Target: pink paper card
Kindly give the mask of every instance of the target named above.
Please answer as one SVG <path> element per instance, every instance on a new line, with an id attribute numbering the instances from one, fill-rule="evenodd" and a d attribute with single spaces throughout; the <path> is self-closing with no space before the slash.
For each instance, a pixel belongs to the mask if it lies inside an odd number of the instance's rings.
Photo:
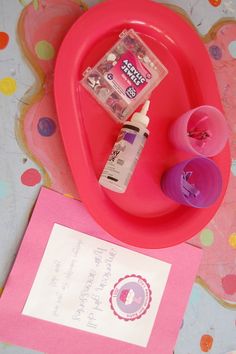
<path id="1" fill-rule="evenodd" d="M 172 354 L 184 312 L 201 257 L 201 250 L 187 244 L 160 250 L 141 249 L 123 244 L 112 237 L 97 225 L 80 202 L 63 196 L 48 189 L 42 188 L 15 262 L 0 300 L 0 340 L 5 341 L 51 354 L 80 353 L 126 353 L 141 354 L 145 353 Z"/>

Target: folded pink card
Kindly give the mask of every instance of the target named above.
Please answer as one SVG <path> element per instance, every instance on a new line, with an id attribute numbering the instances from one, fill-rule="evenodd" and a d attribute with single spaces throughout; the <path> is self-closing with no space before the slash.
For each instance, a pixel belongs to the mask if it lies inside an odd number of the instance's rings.
<path id="1" fill-rule="evenodd" d="M 147 353 L 172 354 L 184 312 L 201 257 L 201 250 L 185 243 L 168 249 L 154 250 L 137 248 L 123 244 L 112 237 L 97 225 L 80 202 L 63 196 L 48 189 L 42 188 L 15 262 L 0 300 L 0 340 L 5 341 L 51 354 L 117 353 L 142 354 Z"/>

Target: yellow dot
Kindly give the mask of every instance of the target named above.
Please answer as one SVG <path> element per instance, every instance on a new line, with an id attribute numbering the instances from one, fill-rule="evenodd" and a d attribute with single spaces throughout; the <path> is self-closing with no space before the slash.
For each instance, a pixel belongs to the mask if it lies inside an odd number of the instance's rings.
<path id="1" fill-rule="evenodd" d="M 11 95 L 15 92 L 17 87 L 16 82 L 13 78 L 9 77 L 6 77 L 0 80 L 0 92 L 4 94 L 5 95 Z"/>
<path id="2" fill-rule="evenodd" d="M 235 232 L 233 233 L 229 236 L 229 237 L 228 241 L 231 247 L 236 249 L 236 232 Z"/>
<path id="3" fill-rule="evenodd" d="M 35 46 L 35 51 L 39 59 L 45 60 L 49 60 L 53 59 L 53 58 L 55 54 L 55 50 L 51 43 L 45 40 L 44 40 L 37 42 L 37 44 Z"/>
<path id="4" fill-rule="evenodd" d="M 33 5 L 35 10 L 37 11 L 39 8 L 39 4 L 38 0 L 33 0 Z"/>

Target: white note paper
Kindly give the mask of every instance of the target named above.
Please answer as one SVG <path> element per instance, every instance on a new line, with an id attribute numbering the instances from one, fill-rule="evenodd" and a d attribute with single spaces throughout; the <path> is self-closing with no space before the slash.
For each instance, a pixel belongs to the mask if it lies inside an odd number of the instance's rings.
<path id="1" fill-rule="evenodd" d="M 130 250 L 60 225 L 55 224 L 52 231 L 43 257 L 33 284 L 22 313 L 26 315 L 112 338 L 141 346 L 146 347 L 151 334 L 152 329 L 167 281 L 170 270 L 171 264 L 156 259 Z"/>

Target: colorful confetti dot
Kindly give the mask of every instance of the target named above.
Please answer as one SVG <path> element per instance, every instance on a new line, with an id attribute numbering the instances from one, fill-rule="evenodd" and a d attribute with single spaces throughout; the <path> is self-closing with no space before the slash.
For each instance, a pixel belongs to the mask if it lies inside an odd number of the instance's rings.
<path id="1" fill-rule="evenodd" d="M 216 45 L 211 45 L 209 48 L 209 52 L 212 57 L 216 60 L 220 60 L 222 57 L 222 51 L 220 47 Z"/>
<path id="2" fill-rule="evenodd" d="M 37 127 L 38 129 L 39 134 L 45 137 L 48 137 L 54 134 L 56 130 L 56 125 L 54 120 L 48 117 L 43 117 L 39 119 Z"/>
<path id="3" fill-rule="evenodd" d="M 230 235 L 228 240 L 229 244 L 231 247 L 236 249 L 236 232 L 235 232 Z"/>
<path id="4" fill-rule="evenodd" d="M 202 336 L 200 342 L 201 351 L 204 352 L 209 352 L 211 350 L 213 343 L 213 337 L 210 335 L 206 335 L 206 334 Z"/>
<path id="5" fill-rule="evenodd" d="M 0 183 L 0 199 L 4 198 L 8 195 L 9 189 L 8 183 L 6 182 L 1 180 Z"/>
<path id="6" fill-rule="evenodd" d="M 3 32 L 0 32 L 0 50 L 6 48 L 6 45 L 7 47 L 9 41 L 9 37 L 7 33 Z"/>
<path id="7" fill-rule="evenodd" d="M 206 228 L 206 229 L 203 230 L 200 234 L 200 240 L 202 245 L 208 247 L 212 245 L 214 241 L 214 234 L 212 230 Z"/>
<path id="8" fill-rule="evenodd" d="M 39 1 L 37 0 L 33 0 L 33 5 L 35 10 L 37 11 L 39 8 Z"/>
<path id="9" fill-rule="evenodd" d="M 228 46 L 228 49 L 230 53 L 233 58 L 236 58 L 236 40 L 233 41 L 232 40 Z"/>
<path id="10" fill-rule="evenodd" d="M 27 170 L 21 175 L 21 182 L 26 186 L 34 186 L 39 183 L 40 183 L 41 179 L 41 176 L 37 169 L 32 168 Z"/>
<path id="11" fill-rule="evenodd" d="M 222 281 L 222 286 L 226 294 L 230 295 L 234 295 L 236 292 L 236 274 L 229 274 L 222 278 L 221 283 Z"/>
<path id="12" fill-rule="evenodd" d="M 10 77 L 6 77 L 0 80 L 0 92 L 7 96 L 9 96 L 15 93 L 17 87 L 16 82 L 16 80 Z"/>
<path id="13" fill-rule="evenodd" d="M 220 5 L 221 5 L 222 0 L 209 0 L 209 2 L 212 6 L 217 7 Z"/>
<path id="14" fill-rule="evenodd" d="M 52 44 L 45 40 L 42 40 L 38 42 L 37 43 L 35 46 L 35 51 L 39 59 L 45 60 L 49 60 L 53 59 L 54 55 L 55 55 L 55 51 L 53 46 L 52 45 Z"/>
<path id="15" fill-rule="evenodd" d="M 236 160 L 233 160 L 231 166 L 231 171 L 234 176 L 236 176 Z"/>

